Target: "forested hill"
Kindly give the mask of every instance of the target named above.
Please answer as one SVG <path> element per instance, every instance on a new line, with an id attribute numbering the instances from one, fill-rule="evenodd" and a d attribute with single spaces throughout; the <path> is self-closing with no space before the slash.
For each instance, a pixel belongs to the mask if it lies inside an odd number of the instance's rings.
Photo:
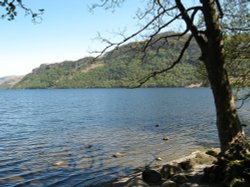
<path id="1" fill-rule="evenodd" d="M 141 52 L 143 45 L 147 41 L 129 43 L 105 54 L 97 60 L 91 57 L 87 57 L 76 61 L 68 61 L 52 64 L 43 64 L 24 77 L 21 81 L 14 86 L 14 88 L 94 88 L 127 87 L 132 87 L 138 85 L 138 80 L 144 77 L 153 71 L 159 70 L 168 67 L 178 56 L 182 47 L 183 47 L 186 37 L 178 40 L 156 40 L 160 36 L 156 36 L 155 41 L 154 45 L 147 49 L 147 55 Z M 167 73 L 158 76 L 153 78 L 143 85 L 145 87 L 179 87 L 201 82 L 196 69 L 200 52 L 194 42 L 191 42 L 191 44 L 184 56 L 182 61 L 173 69 Z"/>

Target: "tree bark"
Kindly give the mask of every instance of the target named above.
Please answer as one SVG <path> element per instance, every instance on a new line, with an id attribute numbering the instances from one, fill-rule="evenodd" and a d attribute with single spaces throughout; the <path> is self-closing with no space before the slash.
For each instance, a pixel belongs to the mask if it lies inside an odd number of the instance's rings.
<path id="1" fill-rule="evenodd" d="M 201 0 L 203 7 L 203 11 L 206 27 L 206 44 L 201 48 L 202 54 L 202 60 L 204 61 L 214 98 L 215 106 L 216 107 L 217 127 L 222 151 L 224 152 L 237 140 L 245 139 L 244 134 L 242 130 L 241 124 L 238 116 L 232 91 L 225 66 L 225 55 L 224 51 L 222 34 L 220 25 L 219 20 L 217 8 L 214 0 Z"/>
<path id="2" fill-rule="evenodd" d="M 182 3 L 181 0 L 176 0 L 176 4 L 182 15 L 182 17 L 195 39 L 200 48 L 202 53 L 201 60 L 204 62 L 210 83 L 214 98 L 215 105 L 216 109 L 216 113 L 217 121 L 216 121 L 219 137 L 222 152 L 227 151 L 234 142 L 238 140 L 241 142 L 245 142 L 245 138 L 237 112 L 234 99 L 228 77 L 227 72 L 225 68 L 225 56 L 224 51 L 222 34 L 220 25 L 218 12 L 215 0 L 199 0 L 202 4 L 202 10 L 204 17 L 206 28 L 205 34 L 198 31 L 198 28 L 194 25 Z"/>

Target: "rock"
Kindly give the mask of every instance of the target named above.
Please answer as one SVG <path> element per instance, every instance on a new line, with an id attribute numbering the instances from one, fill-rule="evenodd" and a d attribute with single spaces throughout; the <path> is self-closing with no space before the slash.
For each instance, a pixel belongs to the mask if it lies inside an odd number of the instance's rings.
<path id="1" fill-rule="evenodd" d="M 93 145 L 87 145 L 86 148 L 89 149 L 93 147 Z"/>
<path id="2" fill-rule="evenodd" d="M 194 168 L 194 167 L 196 164 L 193 159 L 189 159 L 180 163 L 179 164 L 180 167 L 184 170 L 189 170 L 193 168 Z"/>
<path id="3" fill-rule="evenodd" d="M 133 179 L 124 187 L 149 187 L 149 185 L 142 180 L 140 179 Z"/>
<path id="4" fill-rule="evenodd" d="M 219 153 L 220 153 L 220 149 L 218 148 L 212 148 L 214 149 L 210 149 L 205 152 L 206 154 L 211 156 L 218 157 Z"/>
<path id="5" fill-rule="evenodd" d="M 164 182 L 161 186 L 162 187 L 177 187 L 177 185 L 174 181 L 170 180 L 168 180 Z"/>
<path id="6" fill-rule="evenodd" d="M 187 177 L 183 174 L 179 174 L 174 176 L 170 179 L 172 180 L 176 183 L 179 184 L 183 184 L 187 182 L 188 182 L 188 181 Z"/>
<path id="7" fill-rule="evenodd" d="M 68 165 L 67 162 L 68 161 L 60 160 L 62 161 L 58 161 L 54 163 L 53 162 L 53 166 L 60 167 L 64 167 Z"/>
<path id="8" fill-rule="evenodd" d="M 214 156 L 210 156 L 210 155 L 203 153 L 200 152 L 196 153 L 196 154 L 194 158 L 192 158 L 188 159 L 180 163 L 179 164 L 180 167 L 185 170 L 189 170 L 194 168 L 199 165 L 211 165 L 217 160 Z"/>
<path id="9" fill-rule="evenodd" d="M 150 169 L 145 169 L 147 170 L 143 171 L 142 176 L 143 181 L 144 181 L 149 184 L 160 184 L 162 182 L 162 178 L 160 173 L 154 170 Z"/>
<path id="10" fill-rule="evenodd" d="M 241 124 L 242 127 L 247 127 L 249 125 L 245 124 Z"/>
<path id="11" fill-rule="evenodd" d="M 182 173 L 182 169 L 180 167 L 168 164 L 164 165 L 161 169 L 160 172 L 163 178 L 169 179 L 170 178 L 175 175 L 180 173 L 181 171 Z"/>
<path id="12" fill-rule="evenodd" d="M 213 156 L 203 153 L 197 153 L 195 159 L 194 157 L 194 161 L 198 164 L 209 164 L 209 165 L 216 161 L 217 159 Z"/>
<path id="13" fill-rule="evenodd" d="M 201 184 L 186 182 L 188 183 L 185 183 L 178 186 L 182 187 L 208 187 L 208 185 L 199 185 Z"/>
<path id="14" fill-rule="evenodd" d="M 163 139 L 165 141 L 169 140 L 169 137 L 168 136 L 164 136 Z"/>
<path id="15" fill-rule="evenodd" d="M 125 156 L 125 154 L 118 152 L 116 153 L 113 155 L 111 155 L 115 158 L 117 158 Z"/>
<path id="16" fill-rule="evenodd" d="M 203 176 L 201 180 L 204 182 L 209 183 L 213 183 L 211 184 L 216 183 L 222 181 L 224 176 L 223 175 L 222 171 L 222 167 L 218 165 L 213 165 L 213 166 L 205 168 L 204 171 L 204 172 Z"/>
<path id="17" fill-rule="evenodd" d="M 158 157 L 154 160 L 158 161 L 162 161 L 163 159 L 159 157 Z"/>

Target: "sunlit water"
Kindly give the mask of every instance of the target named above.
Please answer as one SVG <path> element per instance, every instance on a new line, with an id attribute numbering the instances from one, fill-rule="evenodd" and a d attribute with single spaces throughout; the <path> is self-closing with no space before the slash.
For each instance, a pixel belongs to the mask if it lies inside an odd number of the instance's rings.
<path id="1" fill-rule="evenodd" d="M 137 169 L 149 165 L 157 165 L 182 156 L 200 148 L 219 146 L 215 124 L 215 113 L 211 91 L 205 88 L 199 89 L 169 88 L 167 89 L 87 89 L 53 90 L 0 90 L 0 186 L 6 187 L 23 186 L 27 187 L 40 186 L 66 187 L 73 186 L 77 187 L 93 185 L 132 173 Z M 250 120 L 250 105 L 246 104 L 239 112 L 244 123 L 249 124 Z M 112 156 L 118 152 L 124 154 L 123 157 L 116 158 Z M 156 157 L 161 157 L 164 161 L 155 161 Z M 169 137 L 169 141 L 162 141 L 165 136 Z M 249 132 L 249 125 L 245 130 Z"/>

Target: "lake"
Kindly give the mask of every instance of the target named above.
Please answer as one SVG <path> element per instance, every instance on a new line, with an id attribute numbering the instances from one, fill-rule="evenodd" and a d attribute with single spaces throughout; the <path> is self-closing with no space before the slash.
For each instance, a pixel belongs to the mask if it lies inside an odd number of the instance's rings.
<path id="1" fill-rule="evenodd" d="M 152 166 L 164 163 L 205 147 L 218 147 L 218 139 L 215 124 L 215 110 L 211 91 L 207 88 L 192 89 L 178 88 L 153 88 L 149 89 L 58 89 L 36 90 L 0 90 L 0 187 L 23 186 L 27 187 L 40 186 L 67 187 L 72 186 L 76 187 L 89 186 L 130 174 L 148 165 Z M 250 124 L 250 104 L 248 103 L 239 111 L 242 122 Z M 122 153 L 121 157 L 113 157 L 117 153 Z M 158 156 L 164 161 L 155 161 Z M 245 129 L 249 135 L 249 125 Z M 167 136 L 169 140 L 162 140 Z"/>

